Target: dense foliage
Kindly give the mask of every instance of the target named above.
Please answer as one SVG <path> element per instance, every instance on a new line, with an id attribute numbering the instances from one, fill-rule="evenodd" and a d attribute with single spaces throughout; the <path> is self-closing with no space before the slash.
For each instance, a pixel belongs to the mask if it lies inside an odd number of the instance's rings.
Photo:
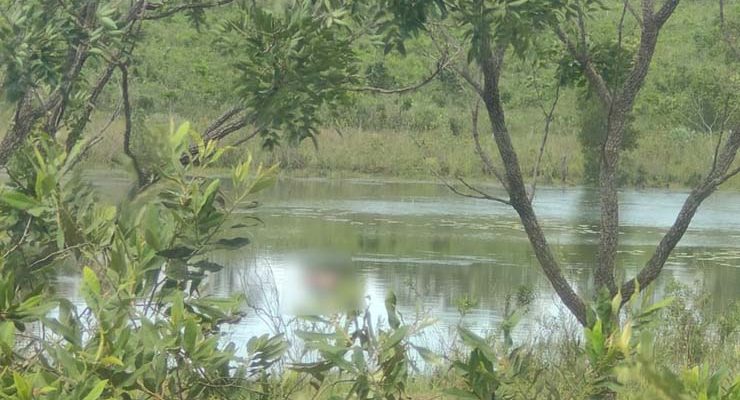
<path id="1" fill-rule="evenodd" d="M 386 300 L 386 325 L 374 326 L 368 309 L 302 319 L 298 327 L 238 344 L 224 339 L 223 328 L 240 320 L 244 304 L 240 298 L 227 299 L 210 296 L 202 284 L 222 267 L 210 260 L 209 253 L 239 248 L 247 244 L 252 195 L 270 185 L 276 170 L 251 167 L 249 160 L 235 167 L 222 186 L 220 179 L 202 177 L 192 164 L 182 165 L 179 156 L 191 143 L 200 147 L 199 164 L 207 167 L 226 151 L 200 139 L 186 124 L 167 132 L 168 144 L 161 149 L 159 168 L 161 180 L 115 204 L 106 204 L 79 175 L 77 146 L 68 154 L 62 145 L 42 133 L 34 136 L 8 167 L 10 179 L 0 194 L 3 216 L 0 305 L 0 397 L 20 399 L 222 399 L 323 398 L 402 399 L 420 390 L 416 382 L 428 381 L 450 398 L 492 399 L 583 398 L 614 388 L 628 396 L 637 388 L 665 398 L 737 399 L 740 394 L 740 375 L 731 376 L 728 369 L 710 369 L 700 355 L 684 365 L 698 365 L 682 373 L 657 365 L 654 338 L 655 317 L 668 303 L 649 305 L 635 295 L 625 319 L 618 317 L 620 298 L 606 299 L 593 309 L 594 324 L 584 332 L 583 350 L 578 350 L 576 364 L 585 363 L 588 380 L 578 393 L 542 375 L 548 359 L 537 355 L 537 344 L 515 346 L 510 334 L 532 299 L 525 291 L 512 298 L 499 339 L 497 335 L 483 337 L 466 328 L 462 318 L 454 350 L 440 354 L 421 345 L 424 331 L 434 320 L 424 318 L 407 323 L 397 311 L 395 297 L 391 293 Z M 61 274 L 80 275 L 82 304 L 71 303 L 66 296 L 55 292 L 54 281 Z M 722 347 L 737 340 L 737 322 L 723 322 Z M 684 318 L 683 304 L 667 315 Z M 297 359 L 286 350 L 302 348 Z M 684 327 L 684 320 L 667 326 Z"/>
<path id="2" fill-rule="evenodd" d="M 719 366 L 698 351 L 715 338 L 720 347 L 737 351 L 737 317 L 720 320 L 707 339 L 691 331 L 675 343 L 674 354 L 689 349 L 686 362 L 669 365 L 656 348 L 669 349 L 655 335 L 668 327 L 683 329 L 705 322 L 687 306 L 649 305 L 640 282 L 655 280 L 702 201 L 739 171 L 733 163 L 740 143 L 738 119 L 737 24 L 722 15 L 718 29 L 699 28 L 692 47 L 710 61 L 677 65 L 674 58 L 657 53 L 657 66 L 668 72 L 646 82 L 658 34 L 678 3 L 665 0 L 658 11 L 646 0 L 641 17 L 623 1 L 530 0 L 314 1 L 127 2 L 76 0 L 60 2 L 0 0 L 0 90 L 13 109 L 0 152 L 9 177 L 0 194 L 0 397 L 24 399 L 87 399 L 314 398 L 403 399 L 413 395 L 415 382 L 433 382 L 444 396 L 469 399 L 604 398 L 650 395 L 660 398 L 740 399 L 737 354 L 727 355 Z M 478 197 L 512 206 L 520 216 L 542 269 L 580 326 L 569 364 L 557 368 L 558 357 L 538 356 L 538 342 L 516 346 L 511 333 L 527 306 L 526 294 L 508 306 L 500 335 L 480 335 L 461 324 L 452 336 L 453 351 L 437 353 L 420 342 L 431 320 L 404 321 L 391 293 L 386 300 L 385 324 L 376 325 L 368 309 L 358 306 L 340 313 L 305 317 L 299 326 L 236 344 L 222 333 L 243 317 L 243 301 L 211 297 L 203 284 L 222 268 L 211 256 L 248 245 L 254 195 L 272 183 L 277 167 L 253 169 L 252 159 L 220 142 L 229 135 L 237 145 L 256 137 L 267 150 L 316 138 L 326 127 L 365 129 L 398 128 L 446 134 L 435 142 L 445 154 L 469 130 L 481 159 L 467 165 L 497 176 L 510 198 L 495 198 L 463 182 Z M 583 298 L 564 277 L 531 207 L 536 185 L 527 190 L 511 132 L 522 131 L 503 116 L 511 106 L 532 131 L 544 125 L 543 139 L 526 167 L 536 180 L 552 124 L 559 125 L 560 135 L 578 131 L 582 177 L 600 183 L 602 215 L 599 258 L 594 268 L 596 298 Z M 711 169 L 683 180 L 695 186 L 677 220 L 638 277 L 618 283 L 614 271 L 619 231 L 618 204 L 619 154 L 640 148 L 641 131 L 662 128 L 671 144 L 677 131 L 706 138 L 710 151 L 696 162 Z M 120 152 L 137 173 L 136 183 L 119 203 L 107 205 L 81 175 L 83 161 L 121 114 Z M 63 274 L 79 275 L 82 303 L 76 304 L 55 291 L 54 279 Z M 157 119 L 170 112 L 206 119 L 201 137 L 186 124 L 160 129 Z M 478 112 L 485 113 L 501 160 L 492 163 L 479 139 Z M 550 379 L 548 367 L 565 377 L 570 366 L 581 373 L 579 386 Z M 457 173 L 431 157 L 427 164 L 438 177 Z M 228 165 L 230 180 L 204 175 L 204 169 Z M 393 151 L 382 139 L 362 144 L 380 154 Z M 555 111 L 562 95 L 571 109 L 561 117 Z M 675 326 L 655 321 L 660 313 L 675 320 Z M 180 45 L 169 60 L 169 42 Z M 608 15 L 622 11 L 617 26 Z M 532 122 L 532 109 L 545 120 Z M 633 183 L 645 183 L 646 177 L 632 176 Z M 382 100 L 367 93 L 390 95 Z M 191 83 L 205 95 L 193 94 Z"/>

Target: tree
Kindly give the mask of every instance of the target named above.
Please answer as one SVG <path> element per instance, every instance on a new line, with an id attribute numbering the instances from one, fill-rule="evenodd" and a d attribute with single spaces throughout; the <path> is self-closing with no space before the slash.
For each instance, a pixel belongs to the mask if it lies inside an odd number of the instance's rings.
<path id="1" fill-rule="evenodd" d="M 668 257 L 685 232 L 702 202 L 723 183 L 740 172 L 740 168 L 732 168 L 740 143 L 740 125 L 736 121 L 727 138 L 720 137 L 710 170 L 687 198 L 674 223 L 657 246 L 651 258 L 637 275 L 623 283 L 617 282 L 615 269 L 617 256 L 619 228 L 618 176 L 620 156 L 623 151 L 626 133 L 635 100 L 644 84 L 657 45 L 660 32 L 678 6 L 679 0 L 666 0 L 657 5 L 654 0 L 643 0 L 639 11 L 628 1 L 621 3 L 618 43 L 621 47 L 623 19 L 629 14 L 639 26 L 638 46 L 628 55 L 629 63 L 622 79 L 604 76 L 606 71 L 598 66 L 589 41 L 587 22 L 589 15 L 610 4 L 594 1 L 480 1 L 460 0 L 440 9 L 465 30 L 461 41 L 442 24 L 426 23 L 427 31 L 446 47 L 452 43 L 467 50 L 468 62 L 453 67 L 462 75 L 482 100 L 488 115 L 494 139 L 503 167 L 498 174 L 509 198 L 503 199 L 483 194 L 480 190 L 472 188 L 480 197 L 510 205 L 518 214 L 542 269 L 560 298 L 582 325 L 587 326 L 593 321 L 586 300 L 578 295 L 563 274 L 534 211 L 507 124 L 500 89 L 501 73 L 505 60 L 511 52 L 520 57 L 540 35 L 554 34 L 562 44 L 566 56 L 573 58 L 604 114 L 604 138 L 600 141 L 598 181 L 601 211 L 599 248 L 594 270 L 594 282 L 597 292 L 610 298 L 620 293 L 624 304 L 636 290 L 642 290 L 658 277 Z M 482 76 L 482 82 L 477 80 L 469 65 L 472 61 Z M 490 157 L 482 156 L 485 165 L 490 165 Z"/>
<path id="2" fill-rule="evenodd" d="M 25 140 L 37 125 L 53 136 L 65 128 L 67 132 L 67 150 L 71 149 L 81 138 L 84 130 L 101 99 L 101 95 L 117 69 L 122 72 L 122 86 L 128 86 L 127 68 L 130 64 L 145 21 L 158 19 L 179 13 L 186 13 L 194 23 L 202 20 L 204 9 L 229 4 L 231 0 L 222 0 L 209 3 L 197 3 L 189 1 L 168 2 L 166 6 L 141 0 L 134 1 L 127 7 L 120 7 L 116 1 L 69 0 L 52 5 L 44 1 L 30 1 L 24 2 L 6 1 L 0 2 L 0 42 L 4 43 L 0 51 L 0 72 L 4 78 L 0 91 L 15 109 L 12 124 L 0 143 L 0 165 L 5 165 L 13 153 Z M 132 133 L 127 127 L 127 136 Z"/>
<path id="3" fill-rule="evenodd" d="M 348 48 L 351 38 L 343 20 L 346 11 L 307 0 L 291 1 L 282 6 L 259 2 L 236 2 L 232 0 L 155 2 L 137 0 L 124 7 L 113 1 L 67 0 L 54 7 L 42 0 L 28 2 L 0 1 L 0 75 L 3 81 L 0 91 L 15 109 L 13 122 L 0 143 L 0 165 L 4 166 L 16 150 L 36 127 L 54 136 L 65 131 L 68 152 L 81 140 L 86 140 L 92 145 L 100 139 L 100 134 L 85 138 L 87 127 L 92 115 L 101 108 L 103 94 L 118 74 L 120 100 L 125 122 L 123 152 L 132 160 L 140 187 L 152 180 L 153 169 L 140 160 L 132 144 L 137 132 L 134 122 L 137 109 L 130 95 L 131 77 L 137 63 L 136 49 L 148 24 L 183 14 L 199 29 L 206 23 L 206 10 L 230 6 L 229 17 L 215 27 L 218 37 L 215 44 L 224 56 L 229 58 L 238 78 L 233 84 L 237 102 L 212 121 L 204 132 L 205 140 L 219 140 L 248 126 L 255 128 L 241 142 L 261 136 L 266 146 L 275 146 L 283 139 L 295 142 L 317 136 L 318 110 L 345 101 L 347 86 L 353 84 L 356 75 L 354 53 Z M 183 154 L 182 161 L 187 163 L 196 156 L 198 148 L 194 146 Z M 117 116 L 119 110 L 114 110 L 111 120 Z"/>

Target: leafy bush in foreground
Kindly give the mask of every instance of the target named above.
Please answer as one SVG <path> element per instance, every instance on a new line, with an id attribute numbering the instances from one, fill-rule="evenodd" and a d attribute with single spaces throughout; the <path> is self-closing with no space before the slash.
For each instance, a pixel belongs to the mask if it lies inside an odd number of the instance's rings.
<path id="1" fill-rule="evenodd" d="M 656 398 L 732 400 L 740 398 L 740 378 L 727 368 L 713 369 L 705 365 L 681 371 L 660 366 L 656 358 L 651 322 L 666 303 L 638 306 L 633 298 L 626 317 L 617 312 L 621 298 L 599 300 L 591 314 L 593 320 L 577 347 L 577 361 L 585 366 L 582 389 L 567 394 L 549 371 L 570 366 L 543 363 L 536 346 L 514 346 L 511 333 L 523 312 L 507 306 L 501 341 L 479 335 L 460 324 L 454 340 L 459 351 L 440 356 L 422 345 L 417 338 L 432 321 L 405 322 L 397 309 L 393 294 L 386 299 L 386 325 L 374 323 L 367 309 L 307 319 L 306 329 L 250 339 L 243 354 L 221 334 L 225 325 L 240 320 L 242 299 L 215 299 L 202 293 L 204 278 L 223 268 L 208 257 L 212 252 L 234 250 L 250 243 L 245 231 L 253 218 L 241 211 L 253 207 L 252 196 L 272 183 L 275 169 L 252 168 L 249 159 L 231 171 L 229 189 L 222 188 L 221 179 L 198 176 L 196 169 L 217 161 L 225 150 L 203 141 L 186 125 L 171 129 L 167 140 L 158 150 L 155 181 L 114 206 L 102 203 L 93 189 L 80 178 L 77 164 L 85 144 L 80 144 L 67 153 L 55 139 L 39 133 L 9 165 L 9 180 L 0 194 L 0 399 L 265 399 L 286 398 L 413 399 L 420 381 L 442 398 L 497 399 L 613 398 L 619 392 L 629 397 L 649 393 Z M 61 275 L 80 274 L 82 304 L 74 304 L 54 290 L 54 280 Z M 300 344 L 305 348 L 299 360 L 286 364 L 286 350 Z M 731 348 L 732 328 L 724 319 L 720 343 Z M 199 150 L 192 163 L 183 165 L 180 156 L 194 144 Z M 429 373 L 414 373 L 421 364 L 432 368 Z M 529 295 L 523 294 L 516 301 L 527 304 Z M 671 315 L 680 316 L 680 309 L 672 309 Z"/>

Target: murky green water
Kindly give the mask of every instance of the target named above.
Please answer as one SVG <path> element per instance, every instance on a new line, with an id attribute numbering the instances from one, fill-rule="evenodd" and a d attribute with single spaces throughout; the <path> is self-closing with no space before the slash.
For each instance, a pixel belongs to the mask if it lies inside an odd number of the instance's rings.
<path id="1" fill-rule="evenodd" d="M 265 224 L 253 230 L 253 244 L 242 253 L 219 256 L 228 268 L 210 278 L 210 291 L 217 295 L 244 292 L 256 304 L 264 306 L 271 294 L 269 282 L 273 281 L 281 302 L 280 310 L 287 315 L 302 302 L 306 277 L 302 264 L 310 257 L 332 255 L 333 262 L 352 272 L 377 315 L 381 313 L 384 294 L 391 289 L 397 294 L 403 312 L 410 316 L 420 310 L 425 310 L 440 321 L 441 328 L 458 322 L 457 299 L 466 296 L 479 302 L 467 318 L 480 328 L 495 326 L 503 310 L 505 296 L 523 285 L 531 286 L 537 295 L 532 317 L 558 313 L 561 308 L 539 267 L 514 210 L 496 203 L 459 197 L 437 184 L 400 182 L 304 180 L 285 179 L 260 197 L 263 205 L 254 212 Z M 657 285 L 659 291 L 671 278 L 711 292 L 714 311 L 718 312 L 740 297 L 740 193 L 719 193 L 706 201 L 680 245 L 669 260 Z M 542 188 L 537 191 L 536 210 L 556 254 L 573 285 L 582 293 L 588 293 L 598 237 L 598 200 L 596 191 L 582 188 Z M 622 192 L 620 273 L 631 277 L 644 263 L 677 214 L 687 193 L 656 190 Z M 247 335 L 268 329 L 264 321 L 252 313 L 234 333 Z M 74 279 L 61 279 L 60 286 L 72 296 L 77 285 Z M 104 187 L 121 186 L 121 182 L 108 179 L 99 183 Z"/>

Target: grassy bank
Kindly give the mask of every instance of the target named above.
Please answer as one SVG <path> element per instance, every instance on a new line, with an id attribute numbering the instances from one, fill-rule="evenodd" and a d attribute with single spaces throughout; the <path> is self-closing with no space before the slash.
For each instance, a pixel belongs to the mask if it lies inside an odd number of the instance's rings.
<path id="1" fill-rule="evenodd" d="M 354 177 L 358 176 L 391 177 L 433 180 L 435 174 L 449 177 L 460 176 L 476 180 L 488 180 L 471 138 L 471 109 L 475 97 L 456 73 L 445 70 L 423 88 L 403 95 L 376 95 L 364 92 L 351 92 L 347 104 L 320 113 L 324 128 L 318 139 L 318 151 L 309 140 L 296 146 L 284 143 L 274 151 L 262 150 L 258 139 L 225 157 L 220 166 L 226 167 L 240 157 L 240 152 L 250 150 L 260 161 L 281 163 L 285 174 L 297 176 Z M 727 98 L 728 121 L 739 116 L 737 71 L 724 53 L 719 39 L 716 2 L 704 0 L 682 5 L 665 28 L 644 87 L 633 110 L 637 144 L 622 157 L 621 184 L 626 187 L 691 187 L 709 169 L 720 127 L 716 101 Z M 235 74 L 229 58 L 220 55 L 212 44 L 217 34 L 208 29 L 197 30 L 189 26 L 185 18 L 175 17 L 148 26 L 137 50 L 141 60 L 132 70 L 131 95 L 135 123 L 134 136 L 136 150 L 145 160 L 165 131 L 170 117 L 178 121 L 189 120 L 201 131 L 218 115 L 237 101 L 233 92 Z M 530 180 L 543 134 L 544 120 L 540 105 L 552 101 L 555 69 L 531 67 L 532 60 L 521 60 L 511 54 L 502 75 L 502 95 L 508 123 L 526 177 Z M 576 86 L 562 87 L 541 166 L 539 183 L 561 185 L 584 184 L 587 173 L 581 141 L 584 88 Z M 376 47 L 361 44 L 355 49 L 360 74 L 369 86 L 406 87 L 428 75 L 433 65 L 434 44 L 422 37 L 408 40 L 406 55 L 386 54 Z M 124 166 L 129 162 L 121 155 L 123 124 L 119 115 L 90 154 L 88 164 L 99 167 Z M 97 136 L 117 104 L 118 76 L 114 76 L 85 135 Z M 617 27 L 608 13 L 594 18 L 592 42 L 599 43 L 615 36 Z M 485 114 L 482 109 L 479 124 L 482 141 L 494 161 L 498 160 Z M 14 111 L 0 103 L 0 132 L 5 132 Z M 740 189 L 740 178 L 723 184 L 723 189 Z M 738 4 L 727 4 L 726 15 L 738 15 Z M 638 28 L 628 21 L 625 32 L 633 36 Z M 223 15 L 215 10 L 210 22 L 215 25 Z M 536 96 L 535 81 L 545 98 Z M 636 46 L 630 35 L 624 46 Z M 226 141 L 233 143 L 239 139 L 239 132 Z M 699 121 L 712 122 L 713 126 L 703 126 Z"/>
<path id="2" fill-rule="evenodd" d="M 317 148 L 309 141 L 294 146 L 284 145 L 271 151 L 262 149 L 258 140 L 235 149 L 225 155 L 219 166 L 226 167 L 240 159 L 245 151 L 250 151 L 256 159 L 269 164 L 280 163 L 284 174 L 291 176 L 344 178 L 361 177 L 384 177 L 435 180 L 435 174 L 451 178 L 459 176 L 474 180 L 490 180 L 495 178 L 486 175 L 470 134 L 464 132 L 455 136 L 448 130 L 439 129 L 415 132 L 408 130 L 361 130 L 357 128 L 325 129 L 320 135 Z M 692 187 L 710 166 L 716 138 L 675 130 L 671 132 L 657 132 L 640 136 L 636 148 L 625 153 L 622 163 L 622 184 L 627 187 Z M 553 125 L 541 162 L 538 182 L 549 185 L 578 185 L 584 183 L 584 162 L 576 132 L 561 119 Z M 541 121 L 527 119 L 521 112 L 512 121 L 513 130 L 521 133 L 514 138 L 525 175 L 530 181 L 542 138 Z M 104 137 L 91 151 L 86 161 L 90 166 L 122 168 L 129 163 L 121 153 L 123 125 L 118 120 L 109 128 Z M 154 134 L 166 132 L 167 116 L 152 117 L 154 128 L 149 130 Z M 495 147 L 490 137 L 486 136 L 480 139 L 494 161 L 498 159 Z M 740 179 L 734 179 L 723 185 L 724 189 L 740 189 Z M 100 130 L 108 121 L 93 121 L 91 131 Z M 207 118 L 195 122 L 201 129 L 207 125 Z M 238 140 L 238 135 L 227 142 Z"/>

